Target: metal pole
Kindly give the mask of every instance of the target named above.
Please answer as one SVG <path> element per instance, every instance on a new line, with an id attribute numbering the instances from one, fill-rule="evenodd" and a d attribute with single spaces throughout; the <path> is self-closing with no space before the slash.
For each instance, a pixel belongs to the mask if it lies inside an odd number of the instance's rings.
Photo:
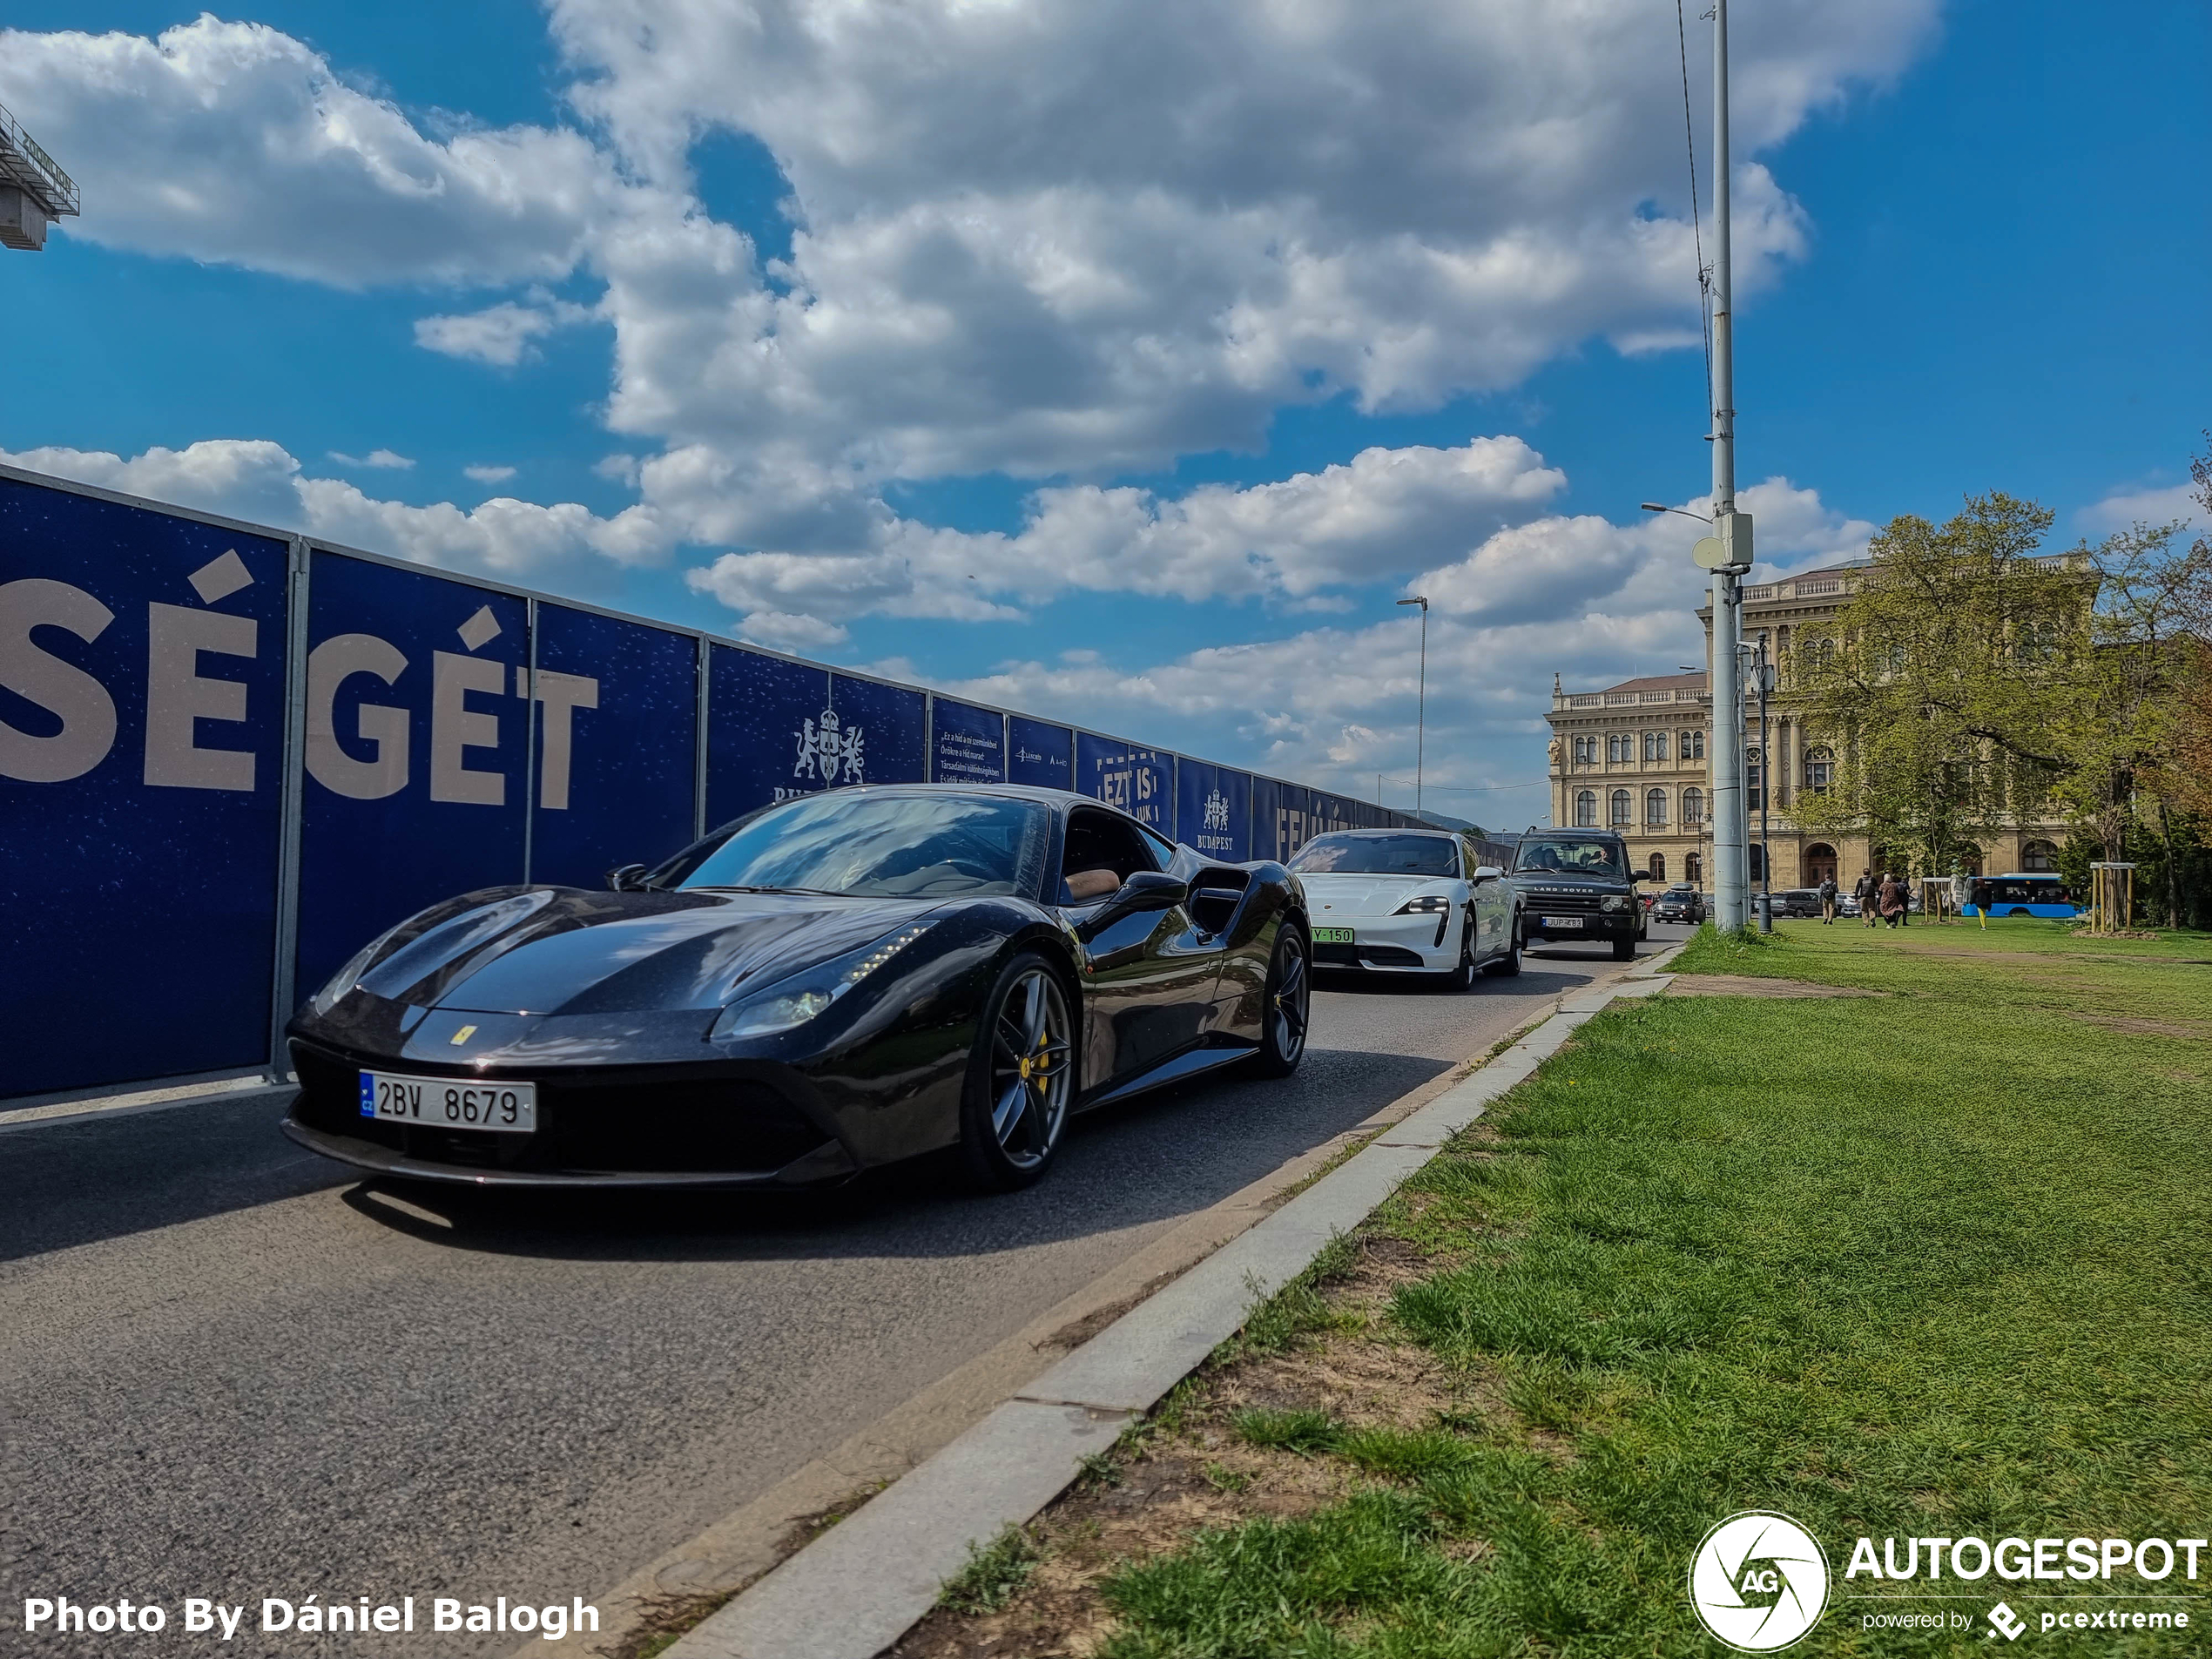
<path id="1" fill-rule="evenodd" d="M 1713 826 L 1716 923 L 1723 931 L 1742 928 L 1746 923 L 1746 817 L 1743 793 L 1743 711 L 1738 656 L 1741 596 L 1737 570 L 1730 565 L 1716 569 L 1712 584 Z M 1731 543 L 1735 509 L 1729 121 L 1727 66 L 1727 0 L 1716 0 L 1714 47 L 1714 183 L 1716 231 L 1713 279 L 1712 489 L 1714 519 L 1724 544 Z"/>
<path id="2" fill-rule="evenodd" d="M 1769 803 L 1774 786 L 1774 772 L 1768 721 L 1769 665 L 1765 658 L 1764 639 L 1757 649 L 1754 669 L 1759 710 L 1761 786 L 1759 803 L 1761 866 L 1760 879 L 1760 933 L 1772 933 L 1770 884 L 1770 846 L 1769 841 Z"/>
<path id="3" fill-rule="evenodd" d="M 295 1009 L 304 806 L 304 770 L 309 585 L 313 550 L 305 537 L 293 536 L 287 545 L 284 658 L 286 691 L 280 789 L 279 865 L 274 955 L 272 972 L 267 1078 L 272 1082 L 284 1082 L 291 1076 L 285 1028 Z"/>
<path id="4" fill-rule="evenodd" d="M 1425 705 L 1426 627 L 1428 605 L 1425 597 L 1420 605 L 1420 668 L 1417 699 L 1417 814 L 1421 811 L 1425 759 Z"/>

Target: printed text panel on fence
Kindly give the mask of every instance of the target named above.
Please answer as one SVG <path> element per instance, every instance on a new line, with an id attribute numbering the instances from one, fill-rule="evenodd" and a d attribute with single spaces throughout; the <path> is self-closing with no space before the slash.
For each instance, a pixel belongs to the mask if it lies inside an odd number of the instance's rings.
<path id="1" fill-rule="evenodd" d="M 277 896 L 284 692 L 286 544 L 145 509 L 0 479 L 0 1098 L 256 1065 L 266 1053 Z"/>

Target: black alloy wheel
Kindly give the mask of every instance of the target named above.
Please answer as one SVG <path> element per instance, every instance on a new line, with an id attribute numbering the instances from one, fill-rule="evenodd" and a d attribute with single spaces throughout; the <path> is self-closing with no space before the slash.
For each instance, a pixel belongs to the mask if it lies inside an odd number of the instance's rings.
<path id="1" fill-rule="evenodd" d="M 1008 1190 L 1028 1185 L 1043 1175 L 1060 1147 L 1074 1091 L 1075 1053 L 1069 1001 L 1060 977 L 1044 958 L 1027 952 L 1016 956 L 1000 974 L 983 1006 L 963 1097 L 961 1154 L 971 1179 L 985 1190 Z"/>
<path id="2" fill-rule="evenodd" d="M 1264 990 L 1260 1049 L 1251 1063 L 1261 1076 L 1285 1077 L 1296 1071 L 1305 1051 L 1309 1024 L 1311 985 L 1305 936 L 1299 926 L 1287 918 L 1280 923 Z"/>
<path id="3" fill-rule="evenodd" d="M 1636 938 L 1630 937 L 1624 939 L 1616 939 L 1612 945 L 1613 960 L 1624 961 L 1633 960 L 1635 954 Z"/>

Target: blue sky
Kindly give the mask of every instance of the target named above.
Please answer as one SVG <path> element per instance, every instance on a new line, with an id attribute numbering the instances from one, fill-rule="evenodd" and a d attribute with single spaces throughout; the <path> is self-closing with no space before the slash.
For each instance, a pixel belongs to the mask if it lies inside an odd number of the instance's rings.
<path id="1" fill-rule="evenodd" d="M 663 0 L 360 7 L 268 3 L 224 21 L 266 24 L 253 77 L 223 69 L 204 35 L 130 51 L 53 30 L 159 37 L 192 14 L 141 3 L 17 0 L 0 55 L 0 97 L 85 185 L 87 216 L 0 269 L 15 333 L 0 448 L 99 481 L 386 547 L 1348 786 L 1412 773 L 1412 626 L 1397 597 L 1431 590 L 1429 778 L 1446 806 L 1509 822 L 1541 793 L 1541 721 L 1553 671 L 1582 685 L 1671 667 L 1697 648 L 1686 536 L 1637 521 L 1638 500 L 1695 501 L 1708 486 L 1700 354 L 1656 341 L 1695 330 L 1694 284 L 1678 247 L 1687 196 L 1672 8 L 1623 0 L 1581 41 L 1543 38 L 1519 86 L 1482 69 L 1518 8 L 1474 6 L 1489 34 L 1455 34 L 1440 5 L 1343 13 L 1336 42 L 1264 41 L 1126 8 L 1130 62 L 1171 39 L 1194 83 L 1251 74 L 1212 128 L 1150 150 L 1143 86 L 1071 9 L 1037 0 L 1015 44 L 944 24 L 949 73 L 914 74 L 894 44 L 826 37 L 807 0 L 714 9 Z M 2182 0 L 2108 10 L 1885 0 L 1849 20 L 1743 0 L 1738 158 L 1770 179 L 1740 187 L 1739 479 L 1788 481 L 1762 507 L 1763 544 L 1785 566 L 1846 556 L 1894 513 L 1947 514 L 1966 491 L 2001 487 L 2054 507 L 2067 539 L 2174 511 L 2202 426 L 2212 231 L 2185 185 L 2208 146 L 2205 12 Z M 448 184 L 432 221 L 406 178 L 435 174 L 463 133 L 523 133 L 481 208 Z M 500 497 L 589 509 L 590 530 L 451 523 L 401 511 Z M 351 138 L 299 165 L 294 95 L 321 132 L 382 110 L 382 185 L 361 185 Z M 497 309 L 529 332 L 501 348 L 429 349 L 419 327 Z M 1035 97 L 1036 127 L 973 111 L 1008 87 Z M 743 343 L 796 340 L 804 305 L 809 342 L 763 376 Z M 1691 71 L 1701 80 L 1709 30 L 1689 7 Z M 659 478 L 607 461 L 682 455 Z M 644 22 L 668 41 L 659 56 L 624 44 Z M 297 477 L 350 482 L 358 496 L 296 490 Z M 1291 239 L 1329 257 L 1284 273 Z M 1455 463 L 1476 438 L 1516 446 Z M 719 33 L 717 10 L 767 31 Z"/>

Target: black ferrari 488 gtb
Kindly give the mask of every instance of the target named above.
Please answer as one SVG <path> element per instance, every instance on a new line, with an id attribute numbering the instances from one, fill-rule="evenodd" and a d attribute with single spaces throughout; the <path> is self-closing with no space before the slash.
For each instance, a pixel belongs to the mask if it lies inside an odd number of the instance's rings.
<path id="1" fill-rule="evenodd" d="M 779 1187 L 834 1181 L 871 1166 L 954 1145 L 974 1181 L 991 1188 L 1025 1185 L 1052 1163 L 1070 1114 L 1237 1061 L 1272 1077 L 1288 1076 L 1303 1056 L 1309 1011 L 1308 923 L 1299 880 L 1276 862 L 1215 863 L 1092 799 L 1022 786 L 915 786 L 826 791 L 759 809 L 654 867 L 624 867 L 604 892 L 554 887 L 501 887 L 464 894 L 413 916 L 367 946 L 293 1018 L 288 1031 L 300 1089 L 285 1130 L 314 1151 L 388 1175 L 489 1185 Z"/>

